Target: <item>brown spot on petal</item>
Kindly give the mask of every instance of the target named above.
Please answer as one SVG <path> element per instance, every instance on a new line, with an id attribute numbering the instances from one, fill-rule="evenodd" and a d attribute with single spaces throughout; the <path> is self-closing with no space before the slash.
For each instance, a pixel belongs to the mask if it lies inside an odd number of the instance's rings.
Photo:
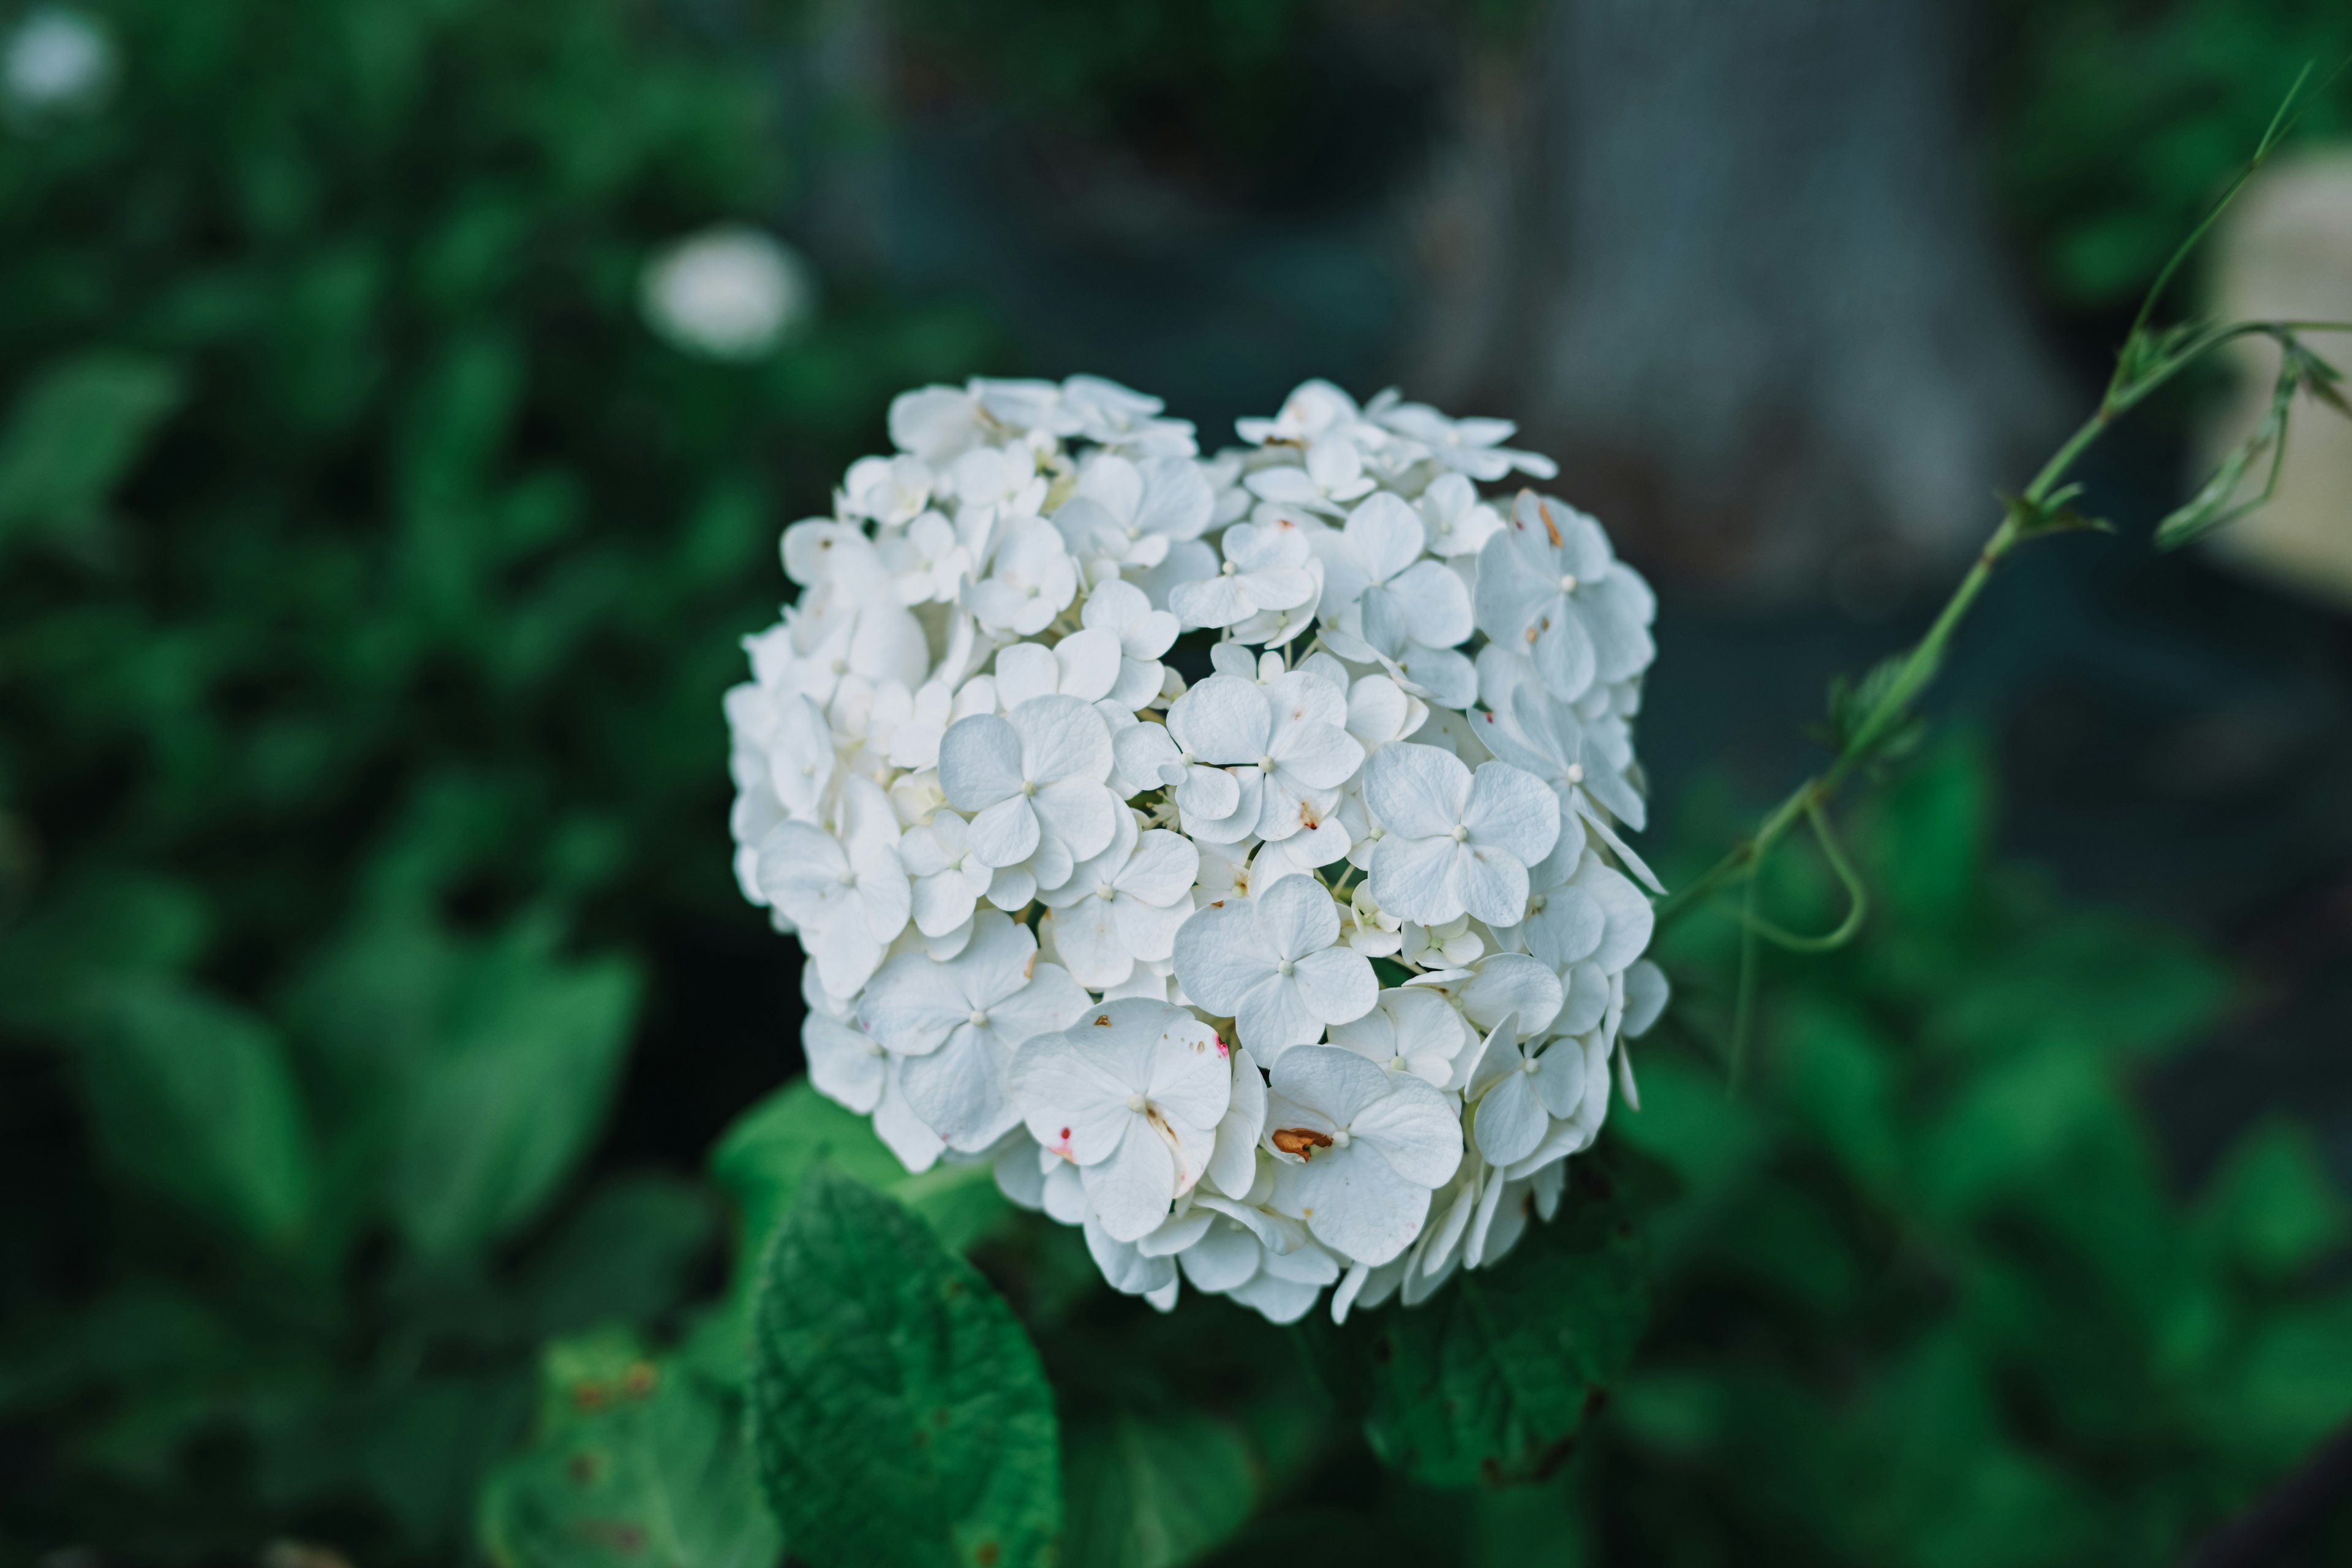
<path id="1" fill-rule="evenodd" d="M 1097 1016 L 1094 1021 L 1095 1026 L 1111 1026 L 1111 1022 L 1107 1014 Z"/>
<path id="2" fill-rule="evenodd" d="M 1271 1134 L 1271 1140 L 1276 1149 L 1285 1153 L 1311 1160 L 1313 1149 L 1331 1147 L 1333 1140 L 1329 1134 L 1305 1128 L 1278 1129 Z"/>
<path id="3" fill-rule="evenodd" d="M 1552 518 L 1548 504 L 1538 501 L 1538 512 L 1543 521 L 1552 546 L 1557 549 L 1563 544 L 1562 537 Z"/>
<path id="4" fill-rule="evenodd" d="M 1537 642 L 1538 637 L 1538 631 L 1534 627 L 1530 626 L 1526 632 L 1526 640 L 1531 645 Z"/>

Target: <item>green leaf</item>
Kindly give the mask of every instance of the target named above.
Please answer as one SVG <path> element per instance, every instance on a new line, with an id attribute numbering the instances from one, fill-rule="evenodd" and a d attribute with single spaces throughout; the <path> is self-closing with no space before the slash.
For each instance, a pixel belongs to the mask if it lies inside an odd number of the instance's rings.
<path id="1" fill-rule="evenodd" d="M 711 1173 L 740 1206 L 747 1269 L 810 1173 L 821 1163 L 900 1200 L 927 1220 L 949 1248 L 962 1251 L 996 1226 L 1009 1210 L 986 1163 L 941 1165 L 921 1174 L 910 1174 L 874 1131 L 868 1120 L 826 1098 L 803 1078 L 782 1087 L 743 1114 L 722 1137 L 711 1154 Z"/>
<path id="2" fill-rule="evenodd" d="M 79 1061 L 100 1147 L 124 1177 L 257 1241 L 281 1246 L 300 1230 L 310 1210 L 314 1186 L 312 1151 L 303 1111 L 280 1040 L 260 1020 L 243 1011 L 166 981 L 121 984 L 85 1038 Z"/>
<path id="3" fill-rule="evenodd" d="M 2242 1266 L 2265 1276 L 2289 1276 L 2311 1267 L 2343 1244 L 2352 1225 L 2308 1128 L 2278 1120 L 2250 1133 L 2234 1146 L 2200 1205 L 2200 1225 L 2226 1254 Z"/>
<path id="4" fill-rule="evenodd" d="M 1054 1400 L 1034 1350 L 1002 1298 L 906 1208 L 842 1174 L 824 1169 L 808 1176 L 767 1252 L 756 1314 L 751 1422 L 762 1481 L 796 1553 L 821 1568 L 1030 1567 L 1052 1563 L 1063 1513 Z"/>
<path id="5" fill-rule="evenodd" d="M 2021 542 L 2051 534 L 2074 531 L 2095 531 L 2112 534 L 2117 531 L 2112 521 L 2089 516 L 2067 504 L 2082 490 L 2082 485 L 2071 483 L 2039 503 L 2026 497 L 1998 493 L 2008 520 Z"/>
<path id="6" fill-rule="evenodd" d="M 100 350 L 80 354 L 46 370 L 18 399 L 0 439 L 0 547 L 28 531 L 63 532 L 85 528 L 101 514 L 106 502 L 142 454 L 155 427 L 180 402 L 184 390 L 179 374 L 164 362 L 126 352 Z"/>
<path id="7" fill-rule="evenodd" d="M 502 1568 L 772 1568 L 782 1552 L 782 1534 L 763 1502 L 733 1400 L 680 1368 L 651 1360 L 625 1335 L 556 1343 L 545 1354 L 541 1428 L 530 1449 L 499 1468 L 486 1482 L 479 1506 L 479 1533 L 486 1553 Z"/>
<path id="8" fill-rule="evenodd" d="M 1585 1422 L 1628 1364 L 1648 1315 L 1646 1251 L 1635 1228 L 1629 1181 L 1604 1174 L 1587 1158 L 1570 1163 L 1570 1184 L 1553 1222 L 1531 1223 L 1513 1253 L 1494 1268 L 1463 1273 L 1416 1309 L 1388 1306 L 1336 1328 L 1316 1316 L 1303 1329 L 1309 1353 L 1335 1397 L 1361 1415 L 1367 1437 L 1378 1457 L 1425 1484 L 1445 1487 L 1519 1482 L 1548 1476 L 1569 1456 Z"/>
<path id="9" fill-rule="evenodd" d="M 1178 1408 L 1155 1410 L 1146 1418 L 1130 1413 L 1074 1427 L 1067 1459 L 1068 1525 L 1065 1560 L 1070 1568 L 1170 1568 L 1192 1561 L 1232 1535 L 1250 1517 L 1257 1488 L 1248 1447 L 1233 1427 L 1198 1412 Z"/>
<path id="10" fill-rule="evenodd" d="M 452 1257 L 495 1240 L 534 1216 L 585 1153 L 601 1126 L 623 1059 L 639 989 L 635 970 L 616 959 L 568 963 L 551 956 L 552 931 L 538 922 L 521 922 L 468 963 L 455 984 L 436 1049 L 436 1064 L 414 1081 L 397 1125 L 387 1181 L 392 1215 L 412 1246 L 427 1257 Z"/>

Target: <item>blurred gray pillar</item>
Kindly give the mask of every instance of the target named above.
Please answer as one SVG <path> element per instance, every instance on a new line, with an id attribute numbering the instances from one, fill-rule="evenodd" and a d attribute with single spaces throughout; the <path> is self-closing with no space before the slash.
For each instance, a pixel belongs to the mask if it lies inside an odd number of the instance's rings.
<path id="1" fill-rule="evenodd" d="M 1778 596 L 1827 593 L 1865 604 L 1969 544 L 1994 519 L 1993 488 L 2015 485 L 2065 410 L 1990 230 L 1965 100 L 1965 17 L 1939 0 L 1561 0 L 1539 24 L 1525 58 L 1472 64 L 1458 142 L 1442 156 L 1416 225 L 1433 293 L 1404 385 L 1452 406 L 1513 411 L 1535 440 L 1565 458 L 1564 491 L 1602 508 L 1658 565 Z"/>

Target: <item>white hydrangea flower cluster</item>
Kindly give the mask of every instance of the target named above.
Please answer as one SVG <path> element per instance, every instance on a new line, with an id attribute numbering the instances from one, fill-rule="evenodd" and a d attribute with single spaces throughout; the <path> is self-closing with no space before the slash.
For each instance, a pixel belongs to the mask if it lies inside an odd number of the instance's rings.
<path id="1" fill-rule="evenodd" d="M 1479 486 L 1555 472 L 1548 459 L 1502 446 L 1515 427 L 1307 382 L 1270 418 L 1239 422 L 1244 447 L 1207 458 L 1157 399 L 1087 376 L 924 388 L 892 405 L 893 454 L 854 463 L 828 516 L 792 525 L 782 552 L 799 599 L 748 646 L 755 679 L 729 692 L 739 881 L 803 948 L 808 1068 L 820 1090 L 865 1115 L 909 1169 L 986 1158 L 1013 1200 L 1078 1226 L 1110 1284 L 1169 1309 L 1183 1279 L 1290 1322 L 1334 1285 L 1331 1311 L 1428 1296 L 1457 1268 L 1491 1265 L 1561 1199 L 1565 1160 L 1593 1142 L 1616 1089 L 1635 1097 L 1626 1049 L 1665 1005 L 1664 978 L 1645 960 L 1655 879 L 1618 835 L 1644 822 L 1631 728 L 1653 649 L 1654 595 L 1591 518 L 1529 489 L 1490 500 Z M 1182 633 L 1207 643 L 1207 673 L 1190 684 L 1167 662 Z"/>

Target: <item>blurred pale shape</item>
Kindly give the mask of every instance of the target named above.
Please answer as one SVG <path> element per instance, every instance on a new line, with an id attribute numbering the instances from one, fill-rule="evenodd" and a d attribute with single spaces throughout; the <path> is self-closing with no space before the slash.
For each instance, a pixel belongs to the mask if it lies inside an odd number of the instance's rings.
<path id="1" fill-rule="evenodd" d="M 2248 190 L 2227 221 L 2221 239 L 2213 311 L 2217 318 L 2352 321 L 2352 146 L 2336 146 L 2267 170 Z M 2249 572 L 2337 604 L 2352 605 L 2352 423 L 2315 398 L 2299 396 L 2292 416 L 2285 466 L 2274 501 L 2217 535 L 2217 551 Z M 2209 422 L 2202 454 L 2209 465 L 2252 430 L 2268 408 L 2279 359 L 2277 348 L 2263 339 L 2241 353 L 2239 393 Z M 2324 357 L 2352 376 L 2352 333 L 2313 333 L 2306 342 Z"/>
<path id="2" fill-rule="evenodd" d="M 812 268 L 799 254 L 765 233 L 744 226 L 719 226 L 690 235 L 658 252 L 648 265 L 643 279 L 643 305 L 649 325 L 680 351 L 719 359 L 742 361 L 762 357 L 814 311 L 816 289 Z"/>
<path id="3" fill-rule="evenodd" d="M 101 99 L 111 83 L 115 61 L 112 41 L 98 22 L 82 12 L 61 8 L 44 8 L 32 12 L 9 36 L 0 68 L 0 89 L 14 110 L 37 113 L 86 106 Z"/>

